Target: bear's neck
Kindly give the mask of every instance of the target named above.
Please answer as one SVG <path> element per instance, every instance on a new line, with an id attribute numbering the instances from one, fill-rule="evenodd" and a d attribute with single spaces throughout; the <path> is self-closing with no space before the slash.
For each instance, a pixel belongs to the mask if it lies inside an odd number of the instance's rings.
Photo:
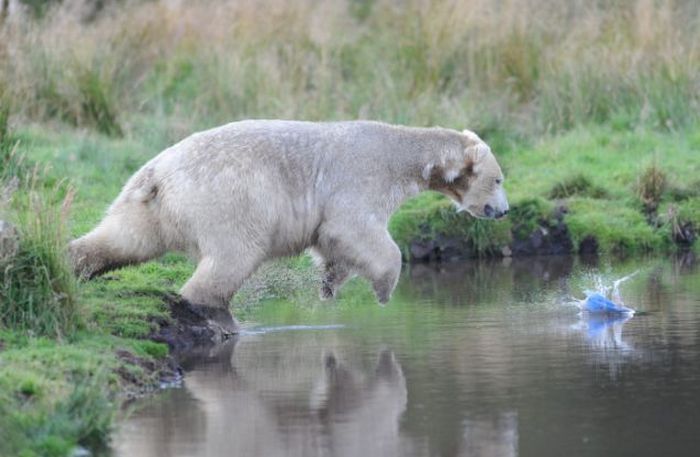
<path id="1" fill-rule="evenodd" d="M 397 157 L 391 168 L 393 177 L 387 197 L 391 213 L 397 210 L 400 205 L 410 198 L 422 192 L 430 189 L 430 168 L 444 163 L 446 157 L 460 154 L 464 147 L 461 136 L 457 131 L 439 128 L 405 128 L 405 132 L 399 136 L 399 140 L 395 146 L 395 153 Z"/>

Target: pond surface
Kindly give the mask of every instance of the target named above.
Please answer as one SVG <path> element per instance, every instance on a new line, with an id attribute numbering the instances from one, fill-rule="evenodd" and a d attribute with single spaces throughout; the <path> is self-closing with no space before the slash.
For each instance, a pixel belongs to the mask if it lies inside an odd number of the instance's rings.
<path id="1" fill-rule="evenodd" d="M 113 444 L 115 456 L 363 456 L 697 456 L 700 445 L 700 268 L 687 259 L 585 264 L 570 258 L 544 258 L 429 267 L 407 266 L 392 303 L 383 309 L 368 301 L 319 305 L 272 304 L 259 312 L 257 323 L 235 341 L 185 361 L 185 384 L 141 401 L 115 434 Z M 594 286 L 597 277 L 610 282 L 639 269 L 639 273 L 620 287 L 626 305 L 646 313 L 625 320 L 587 319 L 566 302 Z"/>

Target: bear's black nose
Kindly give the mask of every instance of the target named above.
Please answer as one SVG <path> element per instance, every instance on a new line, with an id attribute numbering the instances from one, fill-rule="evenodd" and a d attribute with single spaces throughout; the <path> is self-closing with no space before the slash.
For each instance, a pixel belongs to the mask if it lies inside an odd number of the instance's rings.
<path id="1" fill-rule="evenodd" d="M 499 210 L 495 210 L 491 205 L 487 204 L 484 207 L 484 213 L 485 217 L 490 218 L 500 219 L 508 213 L 508 210 L 503 211 Z"/>
<path id="2" fill-rule="evenodd" d="M 503 217 L 508 214 L 509 210 L 505 209 L 507 210 L 501 211 L 497 211 L 494 217 L 497 219 L 499 219 Z"/>

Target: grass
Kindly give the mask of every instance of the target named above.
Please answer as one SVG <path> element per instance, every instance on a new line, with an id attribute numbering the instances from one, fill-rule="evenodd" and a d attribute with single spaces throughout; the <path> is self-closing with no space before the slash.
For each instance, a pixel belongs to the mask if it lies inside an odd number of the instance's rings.
<path id="1" fill-rule="evenodd" d="M 667 252 L 675 249 L 666 216 L 670 204 L 675 205 L 681 223 L 691 222 L 698 229 L 697 203 L 698 199 L 696 173 L 700 172 L 700 146 L 697 129 L 689 129 L 674 134 L 643 129 L 620 131 L 608 126 L 581 126 L 565 134 L 543 136 L 535 143 L 522 145 L 498 155 L 506 176 L 505 184 L 513 210 L 506 221 L 478 221 L 455 214 L 447 200 L 434 194 L 425 194 L 408 203 L 395 215 L 390 224 L 390 230 L 404 251 L 411 240 L 431 237 L 438 233 L 465 237 L 478 246 L 477 252 L 487 254 L 497 252 L 514 237 L 525 237 L 541 222 L 549 219 L 555 206 L 562 205 L 569 209 L 565 218 L 576 249 L 581 241 L 590 235 L 597 239 L 602 252 L 627 255 L 648 252 Z M 660 207 L 658 220 L 647 220 L 646 199 Z M 659 176 L 664 176 L 673 187 L 659 185 Z M 479 237 L 476 227 L 483 228 L 488 235 Z M 640 183 L 647 183 L 645 193 L 640 195 Z M 663 163 L 655 162 L 663 150 Z"/>
<path id="2" fill-rule="evenodd" d="M 172 254 L 144 265 L 123 269 L 88 283 L 73 284 L 61 254 L 66 239 L 85 233 L 96 224 L 127 178 L 153 155 L 197 130 L 246 117 L 327 120 L 366 118 L 413 125 L 436 125 L 477 131 L 494 149 L 504 170 L 512 211 L 505 221 L 479 221 L 457 212 L 447 198 L 427 192 L 406 203 L 390 221 L 390 232 L 406 255 L 413 240 L 446 236 L 462 238 L 477 256 L 499 255 L 508 244 L 551 222 L 555 210 L 562 205 L 575 250 L 584 239 L 595 237 L 603 254 L 667 253 L 700 228 L 700 30 L 700 12 L 693 1 L 549 2 L 545 0 L 404 2 L 399 8 L 390 0 L 357 0 L 334 2 L 264 0 L 260 2 L 130 2 L 79 14 L 59 2 L 30 1 L 37 18 L 9 17 L 0 26 L 0 181 L 3 189 L 13 189 L 13 204 L 1 215 L 15 222 L 23 236 L 19 256 L 3 271 L 0 308 L 0 455 L 68 455 L 78 443 L 96 450 L 106 442 L 118 392 L 127 387 L 120 371 L 146 385 L 156 381 L 154 373 L 118 356 L 124 351 L 151 362 L 165 355 L 167 348 L 145 339 L 165 312 L 161 294 L 178 290 L 194 269 L 183 256 Z M 240 291 L 232 303 L 239 318 L 285 314 L 299 320 L 311 319 L 318 305 L 316 275 L 308 258 L 303 256 L 265 265 Z M 340 312 L 366 313 L 368 326 L 374 317 L 365 304 L 375 301 L 366 282 L 354 279 L 341 292 Z M 71 195 L 70 216 L 61 204 Z"/>
<path id="3" fill-rule="evenodd" d="M 667 189 L 667 178 L 665 172 L 655 163 L 651 163 L 639 177 L 637 185 L 637 193 L 646 213 L 650 215 L 655 214 L 663 196 Z"/>
<path id="4" fill-rule="evenodd" d="M 320 7 L 312 0 L 292 2 L 265 0 L 261 2 L 136 2 L 128 7 L 108 6 L 91 20 L 60 4 L 35 21 L 10 20 L 0 33 L 0 84 L 22 115 L 35 120 L 60 119 L 116 136 L 140 130 L 141 115 L 161 117 L 165 123 L 185 123 L 190 129 L 245 117 L 332 119 L 364 117 L 416 125 L 435 124 L 481 131 L 496 130 L 528 135 L 569 130 L 583 124 L 609 124 L 622 131 L 641 127 L 673 131 L 697 124 L 699 111 L 700 30 L 696 27 L 699 13 L 693 1 L 551 2 L 544 0 L 515 0 L 503 5 L 486 0 L 406 2 L 400 8 L 388 0 L 333 2 Z"/>
<path id="5" fill-rule="evenodd" d="M 117 119 L 112 98 L 109 87 L 95 70 L 89 69 L 82 69 L 77 77 L 77 84 L 82 102 L 79 115 L 87 119 L 83 122 L 91 123 L 97 131 L 110 136 L 120 136 L 123 134 L 122 129 Z M 77 118 L 73 120 L 77 124 L 81 123 L 81 119 Z"/>
<path id="6" fill-rule="evenodd" d="M 429 192 L 415 198 L 405 204 L 402 208 L 391 220 L 389 226 L 390 232 L 407 259 L 410 244 L 413 240 L 432 239 L 440 235 L 463 238 L 469 242 L 470 246 L 478 256 L 487 256 L 495 253 L 497 249 L 509 243 L 511 239 L 510 228 L 510 220 L 495 222 L 478 220 L 457 212 L 454 204 L 438 193 Z"/>
<path id="7" fill-rule="evenodd" d="M 0 140 L 0 217 L 6 218 L 14 225 L 11 234 L 4 240 L 3 245 L 10 248 L 0 256 L 0 269 L 3 273 L 0 282 L 0 325 L 35 334 L 52 336 L 58 338 L 71 334 L 80 326 L 82 318 L 76 298 L 75 280 L 65 257 L 66 234 L 64 230 L 73 195 L 72 191 L 64 184 L 58 183 L 48 187 L 38 167 L 30 168 L 22 156 L 16 153 L 17 143 L 6 126 L 0 125 L 2 136 Z"/>
<path id="8" fill-rule="evenodd" d="M 11 202 L 11 213 L 17 216 L 10 219 L 17 224 L 19 241 L 15 253 L 0 261 L 3 275 L 0 285 L 0 301 L 3 305 L 0 311 L 0 321 L 3 326 L 42 335 L 47 335 L 59 338 L 70 334 L 81 325 L 82 317 L 76 299 L 75 280 L 67 262 L 65 251 L 66 238 L 63 229 L 72 194 L 68 192 L 61 208 L 46 201 L 48 193 L 39 193 L 34 176 L 29 188 L 16 191 Z M 64 189 L 60 187 L 52 189 L 53 194 L 62 195 Z"/>
<path id="9" fill-rule="evenodd" d="M 651 252 L 663 252 L 671 248 L 672 243 L 669 233 L 665 230 L 656 229 L 648 224 L 647 220 L 638 210 L 628 207 L 620 206 L 618 202 L 583 198 L 570 201 L 570 213 L 566 219 L 573 238 L 574 244 L 577 245 L 589 235 L 598 241 L 599 247 L 603 252 L 622 255 L 639 254 Z"/>
<path id="10" fill-rule="evenodd" d="M 93 330 L 79 332 L 62 341 L 44 337 L 31 337 L 14 330 L 0 331 L 0 340 L 4 346 L 0 356 L 0 456 L 68 456 L 78 444 L 94 451 L 106 448 L 118 402 L 117 393 L 132 388 L 117 373 L 121 370 L 129 370 L 136 373 L 143 385 L 157 384 L 158 380 L 154 374 L 146 372 L 115 355 L 120 351 L 126 351 L 148 361 L 163 356 L 167 348 L 156 343 L 118 338 Z"/>
<path id="11" fill-rule="evenodd" d="M 135 360 L 148 362 L 164 358 L 168 352 L 167 346 L 142 339 L 152 330 L 147 319 L 164 315 L 162 301 L 141 297 L 139 292 L 120 298 L 128 303 L 125 307 L 106 307 L 105 300 L 113 304 L 119 292 L 100 302 L 99 284 L 93 292 L 88 306 L 79 292 L 65 255 L 67 219 L 74 192 L 48 171 L 42 172 L 20 153 L 22 140 L 5 131 L 1 145 L 3 154 L 0 172 L 2 195 L 1 218 L 14 224 L 18 238 L 9 237 L 3 244 L 3 248 L 11 245 L 0 258 L 0 412 L 0 455 L 37 456 L 63 456 L 71 454 L 78 445 L 97 450 L 106 447 L 115 410 L 115 399 L 121 391 L 157 384 L 157 370 L 143 370 Z M 121 373 L 130 373 L 129 383 Z"/>
<path id="12" fill-rule="evenodd" d="M 564 199 L 576 196 L 595 198 L 604 198 L 608 196 L 605 189 L 600 186 L 593 184 L 590 178 L 583 174 L 579 173 L 566 178 L 562 181 L 555 184 L 547 196 L 551 199 Z"/>

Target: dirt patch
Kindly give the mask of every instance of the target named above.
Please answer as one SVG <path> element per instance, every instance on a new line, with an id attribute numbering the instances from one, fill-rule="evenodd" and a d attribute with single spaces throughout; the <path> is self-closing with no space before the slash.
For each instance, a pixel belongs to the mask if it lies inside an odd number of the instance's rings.
<path id="1" fill-rule="evenodd" d="M 589 235 L 583 238 L 579 244 L 579 254 L 583 256 L 590 256 L 598 254 L 599 245 L 597 240 L 593 235 Z"/>
<path id="2" fill-rule="evenodd" d="M 115 372 L 120 380 L 122 396 L 129 399 L 147 395 L 163 387 L 177 385 L 182 381 L 184 371 L 181 364 L 194 357 L 198 357 L 202 354 L 207 354 L 225 342 L 235 340 L 235 335 L 231 335 L 216 323 L 216 317 L 201 311 L 201 307 L 194 306 L 175 294 L 167 294 L 162 297 L 169 310 L 169 316 L 164 318 L 160 317 L 154 319 L 157 329 L 147 337 L 151 341 L 167 344 L 169 348 L 169 355 L 159 358 L 141 357 L 127 350 L 122 349 L 115 351 L 120 362 Z M 3 344 L 0 340 L 0 351 Z"/>
<path id="3" fill-rule="evenodd" d="M 413 262 L 451 262 L 463 260 L 476 257 L 477 253 L 472 249 L 466 240 L 455 236 L 447 236 L 439 234 L 431 239 L 420 239 L 412 241 L 409 246 L 409 260 Z"/>
<path id="4" fill-rule="evenodd" d="M 213 323 L 211 317 L 202 313 L 200 309 L 192 305 L 177 295 L 166 294 L 164 300 L 169 309 L 169 318 L 156 319 L 158 330 L 148 336 L 150 340 L 163 343 L 168 345 L 172 353 L 178 354 L 187 352 L 199 347 L 209 347 L 231 338 L 220 326 Z"/>
<path id="5" fill-rule="evenodd" d="M 573 243 L 570 236 L 568 228 L 564 220 L 565 208 L 559 208 L 554 212 L 552 220 L 540 220 L 537 226 L 532 232 L 521 238 L 515 238 L 509 247 L 513 256 L 556 255 L 570 254 L 573 250 Z"/>
<path id="6" fill-rule="evenodd" d="M 690 249 L 692 246 L 697 236 L 696 229 L 691 221 L 687 221 L 685 222 L 678 222 L 673 224 L 672 231 L 672 237 L 674 242 L 682 249 Z"/>
<path id="7" fill-rule="evenodd" d="M 155 390 L 164 385 L 172 385 L 177 384 L 182 381 L 183 371 L 174 357 L 170 356 L 158 359 L 144 358 L 136 355 L 126 350 L 117 350 L 116 354 L 120 361 L 120 365 L 115 371 L 121 381 L 123 395 L 129 398 L 133 398 L 145 395 Z"/>

